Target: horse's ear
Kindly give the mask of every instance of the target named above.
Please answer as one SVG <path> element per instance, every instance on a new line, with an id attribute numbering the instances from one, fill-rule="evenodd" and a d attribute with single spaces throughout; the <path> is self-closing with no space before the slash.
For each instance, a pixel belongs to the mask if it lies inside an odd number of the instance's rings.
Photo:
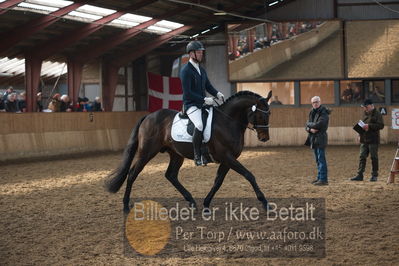
<path id="1" fill-rule="evenodd" d="M 269 91 L 268 96 L 266 97 L 266 101 L 267 103 L 270 99 L 272 95 L 272 91 Z"/>

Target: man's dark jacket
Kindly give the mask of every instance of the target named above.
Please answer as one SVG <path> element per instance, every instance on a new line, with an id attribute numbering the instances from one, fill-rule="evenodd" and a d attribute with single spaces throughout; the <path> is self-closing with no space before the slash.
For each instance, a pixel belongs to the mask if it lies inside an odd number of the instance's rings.
<path id="1" fill-rule="evenodd" d="M 183 102 L 185 110 L 188 110 L 189 107 L 194 106 L 201 108 L 204 103 L 204 98 L 206 97 L 205 90 L 212 95 L 216 97 L 218 92 L 211 84 L 207 76 L 205 69 L 199 66 L 201 74 L 200 76 L 198 72 L 192 64 L 189 61 L 182 69 L 180 73 L 180 77 L 182 82 L 183 92 Z"/>
<path id="2" fill-rule="evenodd" d="M 364 132 L 363 134 L 360 134 L 360 143 L 367 144 L 379 144 L 380 140 L 380 132 L 378 132 L 384 128 L 384 124 L 382 116 L 379 111 L 375 108 L 373 110 L 368 113 L 366 111 L 364 114 L 363 122 L 369 125 L 369 130 Z"/>
<path id="3" fill-rule="evenodd" d="M 305 143 L 305 145 L 309 146 L 313 149 L 320 148 L 326 148 L 328 140 L 327 132 L 329 120 L 329 115 L 331 111 L 325 107 L 321 105 L 319 108 L 315 109 L 314 108 L 310 111 L 308 120 L 306 124 L 306 130 L 309 134 Z M 315 133 L 311 133 L 309 129 L 315 129 L 319 131 Z"/>

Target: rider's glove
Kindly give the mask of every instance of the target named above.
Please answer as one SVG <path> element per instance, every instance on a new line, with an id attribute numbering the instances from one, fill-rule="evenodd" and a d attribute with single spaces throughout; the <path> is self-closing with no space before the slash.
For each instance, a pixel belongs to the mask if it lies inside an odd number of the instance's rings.
<path id="1" fill-rule="evenodd" d="M 224 98 L 224 95 L 220 92 L 217 93 L 217 97 L 221 102 Z"/>
<path id="2" fill-rule="evenodd" d="M 211 97 L 205 97 L 204 100 L 205 105 L 212 105 L 213 103 L 213 98 Z"/>

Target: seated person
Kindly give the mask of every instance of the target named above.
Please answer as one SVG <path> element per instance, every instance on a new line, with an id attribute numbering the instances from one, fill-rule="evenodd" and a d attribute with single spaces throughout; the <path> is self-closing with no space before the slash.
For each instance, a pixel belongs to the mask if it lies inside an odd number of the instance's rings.
<path id="1" fill-rule="evenodd" d="M 20 112 L 19 108 L 18 107 L 17 98 L 17 94 L 13 92 L 7 95 L 7 101 L 5 101 L 5 108 L 6 112 L 14 112 L 12 113 Z"/>
<path id="2" fill-rule="evenodd" d="M 103 111 L 103 109 L 101 103 L 101 98 L 97 96 L 92 104 L 92 111 L 95 112 L 99 112 Z"/>
<path id="3" fill-rule="evenodd" d="M 347 88 L 342 92 L 341 99 L 344 103 L 348 103 L 352 102 L 353 98 L 353 91 L 350 84 L 347 84 Z"/>
<path id="4" fill-rule="evenodd" d="M 385 98 L 384 94 L 381 92 L 379 87 L 377 86 L 375 86 L 371 92 L 369 96 L 369 97 L 372 101 L 376 103 L 380 103 L 384 102 Z"/>
<path id="5" fill-rule="evenodd" d="M 363 98 L 362 92 L 359 86 L 355 86 L 355 88 L 353 92 L 352 101 L 355 103 L 359 103 L 364 101 L 364 96 Z"/>
<path id="6" fill-rule="evenodd" d="M 273 99 L 270 104 L 271 105 L 282 105 L 282 103 L 283 102 L 279 101 L 277 94 L 276 96 L 273 96 L 272 100 Z"/>
<path id="7" fill-rule="evenodd" d="M 19 97 L 17 101 L 18 103 L 18 109 L 22 112 L 26 112 L 27 108 L 26 97 L 26 92 L 21 92 L 19 95 Z"/>

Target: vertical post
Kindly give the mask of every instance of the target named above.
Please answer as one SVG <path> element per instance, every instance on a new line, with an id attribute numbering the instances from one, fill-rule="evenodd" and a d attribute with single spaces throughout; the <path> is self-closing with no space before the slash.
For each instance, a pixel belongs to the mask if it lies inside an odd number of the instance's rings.
<path id="1" fill-rule="evenodd" d="M 391 86 L 392 84 L 391 79 L 385 79 L 384 84 L 385 92 L 384 90 L 385 94 L 385 105 L 390 105 L 390 104 L 392 101 L 392 86 Z"/>
<path id="2" fill-rule="evenodd" d="M 25 59 L 25 74 L 26 94 L 27 112 L 35 112 L 36 110 L 36 97 L 38 90 L 40 79 L 42 60 L 34 57 L 31 55 L 27 55 Z"/>
<path id="3" fill-rule="evenodd" d="M 79 96 L 80 89 L 82 76 L 83 68 L 83 63 L 81 63 L 77 61 L 70 58 L 69 57 L 67 61 L 68 75 L 68 94 L 71 100 L 74 104 L 77 103 L 77 100 Z"/>
<path id="4" fill-rule="evenodd" d="M 300 82 L 298 81 L 294 81 L 294 106 L 299 107 L 301 103 L 300 102 Z"/>
<path id="5" fill-rule="evenodd" d="M 113 107 L 114 100 L 116 88 L 118 80 L 118 70 L 119 68 L 113 65 L 106 62 L 103 65 L 103 80 L 104 78 L 102 96 L 104 105 L 104 109 L 109 112 L 112 111 Z"/>
<path id="6" fill-rule="evenodd" d="M 339 80 L 335 80 L 334 83 L 334 105 L 339 106 L 340 104 L 340 82 Z"/>

